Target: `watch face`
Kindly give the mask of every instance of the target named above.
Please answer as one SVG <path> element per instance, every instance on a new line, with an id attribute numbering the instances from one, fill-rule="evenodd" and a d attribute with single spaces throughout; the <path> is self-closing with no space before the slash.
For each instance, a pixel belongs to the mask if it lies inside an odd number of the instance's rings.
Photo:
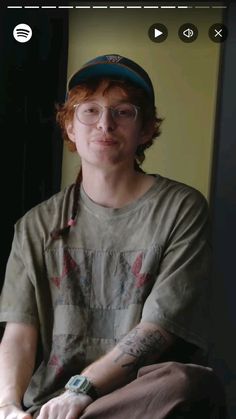
<path id="1" fill-rule="evenodd" d="M 82 393 L 87 393 L 89 390 L 91 386 L 91 384 L 87 378 L 83 376 L 78 375 L 71 377 L 71 378 L 66 385 L 65 388 L 75 392 Z"/>
<path id="2" fill-rule="evenodd" d="M 80 386 L 84 383 L 85 379 L 84 377 L 79 377 L 77 376 L 73 378 L 73 385 L 76 387 Z"/>

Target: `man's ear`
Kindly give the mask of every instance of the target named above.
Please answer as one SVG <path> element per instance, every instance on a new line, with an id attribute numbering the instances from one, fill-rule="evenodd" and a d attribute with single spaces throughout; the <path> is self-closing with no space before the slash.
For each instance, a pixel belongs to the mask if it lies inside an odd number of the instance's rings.
<path id="1" fill-rule="evenodd" d="M 72 142 L 75 142 L 75 138 L 74 127 L 72 122 L 70 122 L 66 127 L 67 134 L 69 138 Z"/>
<path id="2" fill-rule="evenodd" d="M 154 133 L 155 129 L 155 121 L 151 121 L 141 130 L 140 139 L 140 144 L 144 144 L 150 141 Z"/>

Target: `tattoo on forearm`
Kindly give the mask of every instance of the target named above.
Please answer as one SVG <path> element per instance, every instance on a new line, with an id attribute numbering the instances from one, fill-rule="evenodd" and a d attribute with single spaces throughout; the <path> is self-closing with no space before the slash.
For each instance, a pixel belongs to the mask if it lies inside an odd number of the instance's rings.
<path id="1" fill-rule="evenodd" d="M 151 359 L 161 353 L 167 342 L 163 335 L 157 330 L 144 333 L 141 329 L 139 325 L 127 335 L 119 342 L 117 346 L 121 352 L 120 355 L 113 361 L 116 363 L 126 355 L 133 357 L 134 359 L 128 362 L 120 365 L 123 368 L 129 368 L 132 372 L 147 363 L 149 359 Z"/>

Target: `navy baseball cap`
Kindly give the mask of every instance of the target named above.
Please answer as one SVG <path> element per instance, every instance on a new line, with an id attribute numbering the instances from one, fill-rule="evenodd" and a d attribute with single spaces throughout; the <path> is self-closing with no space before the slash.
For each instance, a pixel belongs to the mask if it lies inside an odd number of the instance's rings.
<path id="1" fill-rule="evenodd" d="M 76 72 L 71 76 L 68 82 L 67 89 L 67 93 L 74 87 L 84 82 L 88 79 L 94 77 L 119 77 L 127 80 L 131 82 L 144 89 L 150 98 L 154 106 L 155 100 L 154 91 L 152 83 L 147 73 L 140 65 L 128 58 L 115 54 L 105 55 L 99 56 L 91 60 L 86 63 Z"/>

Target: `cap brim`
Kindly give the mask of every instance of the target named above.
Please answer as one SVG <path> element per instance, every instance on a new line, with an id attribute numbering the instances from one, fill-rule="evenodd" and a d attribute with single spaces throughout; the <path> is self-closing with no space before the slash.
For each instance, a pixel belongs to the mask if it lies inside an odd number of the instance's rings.
<path id="1" fill-rule="evenodd" d="M 153 92 L 149 85 L 145 81 L 144 79 L 139 76 L 136 72 L 119 63 L 97 63 L 95 64 L 86 66 L 81 69 L 73 75 L 71 77 L 68 83 L 67 91 L 69 91 L 74 87 L 84 82 L 90 78 L 95 77 L 118 77 L 123 78 L 143 88 L 153 101 L 154 96 Z"/>

